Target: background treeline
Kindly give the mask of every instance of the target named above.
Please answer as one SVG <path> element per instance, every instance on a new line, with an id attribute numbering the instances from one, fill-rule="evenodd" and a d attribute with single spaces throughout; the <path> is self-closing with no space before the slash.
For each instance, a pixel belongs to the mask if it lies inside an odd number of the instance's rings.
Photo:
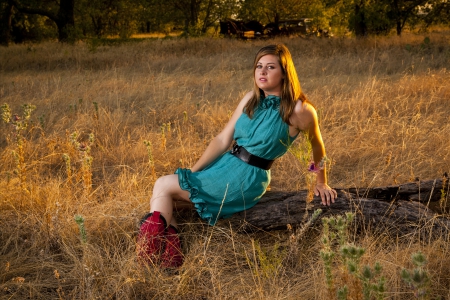
<path id="1" fill-rule="evenodd" d="M 265 24 L 272 23 L 276 24 L 282 20 L 306 17 L 315 19 L 312 24 L 316 29 L 328 30 L 331 26 L 334 35 L 349 33 L 359 36 L 387 34 L 394 31 L 399 36 L 404 28 L 424 28 L 436 24 L 448 26 L 450 18 L 450 1 L 445 0 L 274 0 L 66 0 L 0 0 L 0 44 L 7 45 L 12 42 L 37 41 L 47 39 L 56 39 L 60 41 L 71 42 L 84 38 L 117 36 L 127 38 L 136 33 L 145 33 L 160 32 L 168 34 L 174 31 L 179 32 L 186 36 L 214 35 L 219 33 L 219 20 L 230 18 L 246 21 L 255 20 Z"/>

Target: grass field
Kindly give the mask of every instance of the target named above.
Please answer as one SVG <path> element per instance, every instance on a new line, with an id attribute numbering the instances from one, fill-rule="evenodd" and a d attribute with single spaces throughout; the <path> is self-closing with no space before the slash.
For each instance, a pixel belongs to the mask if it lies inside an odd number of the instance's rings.
<path id="1" fill-rule="evenodd" d="M 279 40 L 243 41 L 224 39 L 163 39 L 108 46 L 83 42 L 73 46 L 50 43 L 18 45 L 0 49 L 0 102 L 5 119 L 9 107 L 11 123 L 0 123 L 0 299 L 330 299 L 330 291 L 348 285 L 350 299 L 363 299 L 363 281 L 350 276 L 343 263 L 336 258 L 332 265 L 334 288 L 326 283 L 325 264 L 319 253 L 323 248 L 320 225 L 310 229 L 302 235 L 296 251 L 291 251 L 290 230 L 237 234 L 223 221 L 211 228 L 194 216 L 181 227 L 186 259 L 182 268 L 176 273 L 141 267 L 135 260 L 135 241 L 140 217 L 147 213 L 153 184 L 157 177 L 194 164 L 208 143 L 223 127 L 240 99 L 252 86 L 252 61 L 257 50 L 268 43 L 283 42 L 290 48 L 305 93 L 318 109 L 322 133 L 331 166 L 328 170 L 329 182 L 332 187 L 366 187 L 437 178 L 450 171 L 450 32 L 436 32 L 425 34 L 405 34 L 401 37 L 354 39 L 287 38 Z M 385 280 L 385 290 L 380 299 L 450 299 L 450 244 L 448 235 L 426 240 L 417 236 L 391 237 L 387 227 L 385 234 L 349 232 L 348 241 L 365 249 L 360 265 L 380 262 Z M 306 166 L 290 153 L 276 162 L 272 170 L 271 190 L 307 189 Z M 400 274 L 403 268 L 427 273 L 423 288 L 407 286 Z M 428 263 L 420 268 L 412 264 L 411 255 L 419 251 L 426 256 Z M 75 216 L 79 217 L 85 235 L 81 234 Z"/>

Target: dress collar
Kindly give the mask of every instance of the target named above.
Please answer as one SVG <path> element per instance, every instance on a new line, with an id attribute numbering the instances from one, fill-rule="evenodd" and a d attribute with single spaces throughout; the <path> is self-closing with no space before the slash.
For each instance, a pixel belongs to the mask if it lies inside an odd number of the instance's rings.
<path id="1" fill-rule="evenodd" d="M 266 97 L 265 98 L 263 94 L 261 96 L 260 103 L 260 107 L 264 109 L 272 108 L 277 109 L 279 108 L 280 102 L 280 97 L 278 96 L 273 95 L 269 95 Z"/>

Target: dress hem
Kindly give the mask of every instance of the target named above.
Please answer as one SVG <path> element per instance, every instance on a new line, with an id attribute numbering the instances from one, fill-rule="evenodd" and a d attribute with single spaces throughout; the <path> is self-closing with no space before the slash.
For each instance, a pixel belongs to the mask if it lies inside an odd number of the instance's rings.
<path id="1" fill-rule="evenodd" d="M 189 180 L 189 175 L 193 172 L 189 169 L 179 168 L 175 172 L 178 176 L 179 185 L 181 189 L 189 192 L 189 198 L 194 205 L 196 210 L 201 218 L 207 221 L 209 225 L 215 225 L 216 221 L 217 220 L 213 220 L 213 214 L 207 210 L 207 206 L 205 201 L 202 198 L 198 197 L 198 190 Z"/>

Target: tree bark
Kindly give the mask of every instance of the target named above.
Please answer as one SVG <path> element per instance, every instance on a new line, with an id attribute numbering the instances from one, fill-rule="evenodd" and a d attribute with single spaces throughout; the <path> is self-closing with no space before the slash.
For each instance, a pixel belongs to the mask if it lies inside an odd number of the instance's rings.
<path id="1" fill-rule="evenodd" d="M 286 229 L 289 223 L 292 226 L 305 224 L 315 210 L 322 209 L 321 217 L 342 214 L 349 212 L 355 213 L 356 223 L 359 230 L 364 230 L 369 228 L 379 230 L 386 230 L 393 235 L 405 235 L 420 231 L 436 234 L 449 234 L 450 219 L 440 216 L 430 208 L 430 202 L 448 201 L 448 181 L 440 179 L 425 181 L 421 181 L 386 187 L 338 189 L 338 196 L 334 204 L 329 207 L 324 207 L 319 197 L 315 197 L 311 203 L 306 203 L 307 191 L 293 192 L 267 192 L 256 206 L 250 209 L 234 215 L 230 218 L 219 222 L 229 222 L 234 229 L 238 231 L 273 230 Z"/>

